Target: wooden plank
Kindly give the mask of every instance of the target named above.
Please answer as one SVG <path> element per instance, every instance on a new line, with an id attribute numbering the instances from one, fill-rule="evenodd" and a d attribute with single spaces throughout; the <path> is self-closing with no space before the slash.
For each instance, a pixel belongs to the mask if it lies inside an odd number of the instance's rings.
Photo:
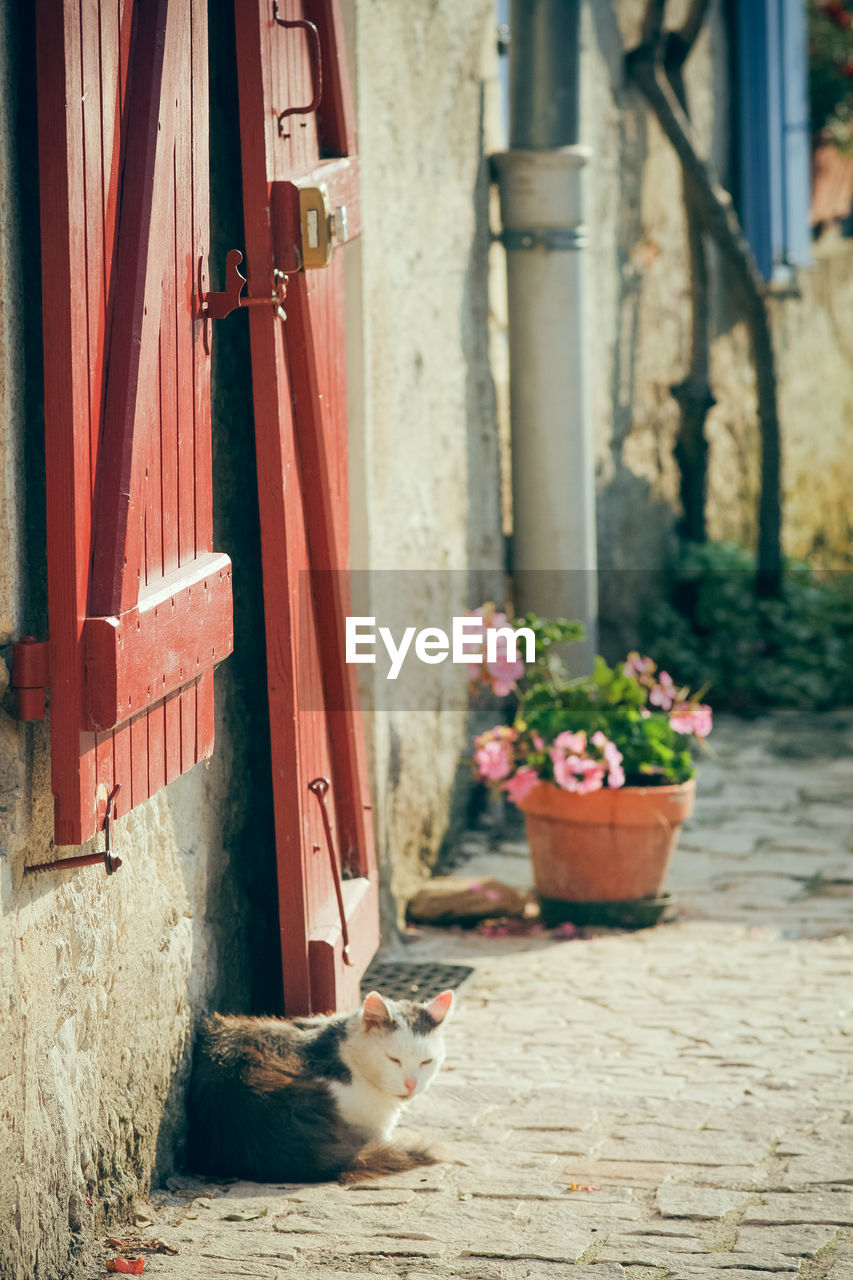
<path id="1" fill-rule="evenodd" d="M 206 245 L 209 241 L 209 127 L 207 81 L 207 5 L 193 0 L 192 63 L 192 183 L 193 230 L 197 241 Z M 201 343 L 196 342 L 194 441 L 195 510 L 194 554 L 198 555 L 212 545 L 213 528 L 212 505 L 212 450 L 210 384 L 210 359 Z"/>
<path id="2" fill-rule="evenodd" d="M 126 101 L 134 6 L 131 0 L 116 0 L 117 45 L 113 67 L 114 89 L 112 135 L 112 149 L 104 154 L 104 160 L 110 163 L 105 219 L 107 287 L 108 292 L 107 333 L 113 308 L 121 302 L 120 282 L 116 274 L 116 251 L 122 170 L 122 122 Z M 108 795 L 112 792 L 115 778 L 123 781 L 114 805 L 116 816 L 124 816 L 131 808 L 130 765 L 130 723 L 126 721 L 111 732 L 113 781 L 107 786 Z M 106 11 L 114 6 L 104 3 L 102 7 L 102 47 L 105 59 L 109 47 L 103 43 L 104 32 L 110 20 L 105 18 Z M 98 779 L 108 785 L 99 767 Z"/>
<path id="3" fill-rule="evenodd" d="M 36 11 L 39 157 L 42 259 L 43 319 L 44 348 L 51 353 L 44 370 L 47 524 L 51 691 L 51 767 L 55 806 L 55 839 L 58 844 L 79 843 L 94 832 L 95 742 L 93 735 L 80 733 L 83 717 L 82 666 L 79 647 L 80 621 L 85 612 L 90 540 L 89 386 L 85 364 L 76 354 L 88 348 L 88 322 L 85 277 L 85 199 L 82 113 L 66 105 L 81 103 L 81 36 L 78 6 L 55 0 L 39 0 Z"/>
<path id="4" fill-rule="evenodd" d="M 129 719 L 130 735 L 130 807 L 135 807 L 149 798 L 148 775 L 148 717 L 146 712 Z M 122 790 L 128 785 L 126 778 L 121 778 Z"/>
<path id="5" fill-rule="evenodd" d="M 198 762 L 196 725 L 197 711 L 197 685 L 195 681 L 182 688 L 180 695 L 180 764 L 181 772 L 186 772 Z"/>
<path id="6" fill-rule="evenodd" d="M 207 2 L 194 0 L 192 7 L 192 81 L 191 118 L 192 124 L 193 230 L 199 241 L 208 244 L 210 240 L 209 219 L 209 123 Z M 196 374 L 196 392 L 200 397 L 195 417 L 196 531 L 196 554 L 213 544 L 212 476 L 212 432 L 210 386 L 210 358 L 200 342 L 197 346 L 199 361 Z M 215 731 L 214 710 L 214 671 L 210 669 L 202 672 L 196 686 L 196 732 L 195 757 L 197 761 L 209 759 L 213 752 Z M 191 289 L 191 280 L 186 276 L 187 287 Z"/>
<path id="7" fill-rule="evenodd" d="M 269 55 L 267 81 L 269 86 L 270 154 L 267 176 L 273 178 L 304 171 L 317 155 L 317 116 L 315 112 L 298 112 L 284 119 L 281 133 L 278 127 L 278 116 L 284 109 L 308 105 L 314 96 L 313 43 L 305 29 L 297 27 L 286 28 L 277 23 L 269 23 L 269 7 L 265 0 L 256 0 L 260 10 L 260 30 L 269 29 Z M 280 0 L 278 17 L 287 21 L 301 21 L 305 19 L 302 0 Z"/>
<path id="8" fill-rule="evenodd" d="M 343 957 L 343 936 L 339 919 L 327 914 L 326 921 L 312 928 L 309 940 L 309 955 L 311 990 L 311 1007 L 316 1012 L 333 1012 L 337 1009 L 354 1009 L 359 1003 L 361 978 L 375 951 L 375 924 L 378 911 L 378 891 L 375 879 L 359 878 L 344 881 L 341 886 L 348 926 L 351 965 L 345 964 Z"/>
<path id="9" fill-rule="evenodd" d="M 303 856 L 303 823 L 309 797 L 301 773 L 294 676 L 297 658 L 294 645 L 292 537 L 294 503 L 284 495 L 292 469 L 292 455 L 288 449 L 290 395 L 279 321 L 255 308 L 249 314 L 262 558 L 272 774 L 285 1011 L 293 1015 L 310 1010 L 310 980 L 307 949 L 307 908 Z M 249 295 L 268 290 L 272 279 L 273 259 L 267 190 L 269 60 L 267 21 L 254 9 L 252 22 L 244 4 L 236 0 L 236 31 L 246 253 L 245 262 Z"/>
<path id="10" fill-rule="evenodd" d="M 156 703 L 229 655 L 233 650 L 231 562 L 223 553 L 206 553 L 141 591 L 138 605 L 118 616 L 86 619 L 83 632 L 87 689 L 87 722 L 92 729 L 105 730 Z"/>
<path id="11" fill-rule="evenodd" d="M 197 685 L 196 704 L 196 742 L 195 753 L 197 762 L 209 759 L 212 755 L 214 747 L 215 726 L 214 721 L 214 670 L 210 668 L 200 674 Z"/>
<path id="12" fill-rule="evenodd" d="M 339 4 L 334 0 L 304 0 L 305 17 L 315 23 L 320 34 L 321 54 L 323 70 L 323 95 L 317 114 L 317 125 L 319 154 L 324 157 L 354 156 L 357 150 L 356 124 L 346 57 L 343 23 Z"/>
<path id="13" fill-rule="evenodd" d="M 135 602 L 142 568 L 142 485 L 148 436 L 153 427 L 151 403 L 139 392 L 153 383 L 157 350 L 163 274 L 165 265 L 163 237 L 151 230 L 162 224 L 169 197 L 175 113 L 172 88 L 180 76 L 179 48 L 176 35 L 178 5 L 162 0 L 139 6 L 128 95 L 124 168 L 115 274 L 121 285 L 121 303 L 111 310 L 103 425 L 99 447 L 95 511 L 95 541 L 89 602 L 92 615 L 118 614 Z"/>
<path id="14" fill-rule="evenodd" d="M 174 183 L 175 195 L 173 224 L 175 300 L 174 325 L 174 376 L 175 414 L 161 437 L 164 568 L 166 572 L 181 563 L 181 500 L 179 488 L 181 436 L 191 440 L 195 410 L 194 370 L 195 310 L 194 304 L 196 243 L 193 224 L 193 163 L 192 98 L 196 69 L 192 60 L 192 4 L 187 4 L 181 14 L 185 27 L 181 37 L 184 54 L 191 68 L 188 87 L 182 81 L 177 97 L 174 161 Z M 167 783 L 181 773 L 181 694 L 166 697 L 164 704 L 165 761 Z M 194 493 L 187 491 L 183 511 L 188 512 Z"/>
<path id="15" fill-rule="evenodd" d="M 323 680 L 330 708 L 328 716 L 341 854 L 346 865 L 365 870 L 374 845 L 366 789 L 366 766 L 355 669 L 347 665 L 341 639 L 345 634 L 345 620 L 349 612 L 349 588 L 346 558 L 341 554 L 342 530 L 337 526 L 340 501 L 325 435 L 323 415 L 331 407 L 322 399 L 317 377 L 317 339 L 308 295 L 309 285 L 305 274 L 290 278 L 288 293 L 287 343 L 294 412 L 301 426 L 296 436 L 301 489 L 312 496 L 308 539 L 316 610 Z"/>

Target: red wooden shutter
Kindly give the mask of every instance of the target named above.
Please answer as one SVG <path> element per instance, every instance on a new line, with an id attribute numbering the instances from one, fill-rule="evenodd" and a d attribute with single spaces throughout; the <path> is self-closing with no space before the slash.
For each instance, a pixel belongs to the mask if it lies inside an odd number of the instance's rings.
<path id="1" fill-rule="evenodd" d="M 300 228 L 300 191 L 324 192 L 333 212 L 338 244 L 359 232 L 358 168 L 339 12 L 334 0 L 305 1 L 235 0 L 248 288 L 249 298 L 270 298 L 278 271 L 287 273 L 284 321 L 269 307 L 252 307 L 250 322 L 264 586 L 270 720 L 285 1004 L 288 1014 L 352 1006 L 358 997 L 359 979 L 378 944 L 378 892 L 361 723 L 354 674 L 344 661 L 344 619 L 348 611 L 348 525 L 343 263 L 339 248 L 323 270 L 297 271 L 304 253 Z M 329 802 L 343 905 L 339 908 L 319 806 L 308 785 L 323 775 L 330 780 Z M 326 226 L 322 202 L 315 229 Z M 349 935 L 349 962 L 344 953 L 344 929 Z"/>
<path id="2" fill-rule="evenodd" d="M 213 751 L 213 665 L 232 651 L 231 562 L 212 551 L 211 436 L 207 336 L 197 314 L 209 224 L 208 161 L 207 0 L 37 0 L 39 139 L 43 265 L 46 457 L 52 775 L 56 843 L 77 844 L 94 835 L 112 795 L 118 817 Z"/>

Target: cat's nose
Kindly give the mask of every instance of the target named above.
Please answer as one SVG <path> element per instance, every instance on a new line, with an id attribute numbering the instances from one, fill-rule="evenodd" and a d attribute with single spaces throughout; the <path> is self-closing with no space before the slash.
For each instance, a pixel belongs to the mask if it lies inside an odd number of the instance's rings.
<path id="1" fill-rule="evenodd" d="M 417 1081 L 414 1079 L 404 1079 L 404 1086 L 407 1092 L 411 1095 L 415 1090 L 417 1086 Z"/>

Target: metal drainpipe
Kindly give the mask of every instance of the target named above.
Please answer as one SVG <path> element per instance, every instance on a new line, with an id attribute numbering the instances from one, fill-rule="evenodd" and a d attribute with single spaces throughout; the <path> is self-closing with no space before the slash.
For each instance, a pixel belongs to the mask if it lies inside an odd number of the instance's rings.
<path id="1" fill-rule="evenodd" d="M 597 573 L 594 460 L 585 390 L 583 249 L 586 243 L 583 200 L 583 170 L 592 152 L 578 143 L 580 0 L 513 0 L 510 25 L 510 151 L 494 157 L 499 180 L 504 244 L 507 252 L 513 497 L 513 564 L 516 611 L 577 618 L 586 624 L 587 643 L 571 648 L 570 663 L 578 671 L 591 668 L 597 629 Z"/>

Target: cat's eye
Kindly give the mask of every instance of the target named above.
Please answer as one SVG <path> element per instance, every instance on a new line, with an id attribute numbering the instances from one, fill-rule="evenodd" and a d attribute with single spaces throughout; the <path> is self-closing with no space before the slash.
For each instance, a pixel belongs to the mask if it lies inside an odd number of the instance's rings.
<path id="1" fill-rule="evenodd" d="M 389 1060 L 396 1065 L 401 1066 L 403 1065 L 400 1059 L 388 1054 Z"/>
<path id="2" fill-rule="evenodd" d="M 432 1058 L 428 1058 L 430 1059 L 423 1060 L 420 1064 L 421 1067 L 426 1067 L 424 1066 L 429 1065 L 435 1060 Z"/>

